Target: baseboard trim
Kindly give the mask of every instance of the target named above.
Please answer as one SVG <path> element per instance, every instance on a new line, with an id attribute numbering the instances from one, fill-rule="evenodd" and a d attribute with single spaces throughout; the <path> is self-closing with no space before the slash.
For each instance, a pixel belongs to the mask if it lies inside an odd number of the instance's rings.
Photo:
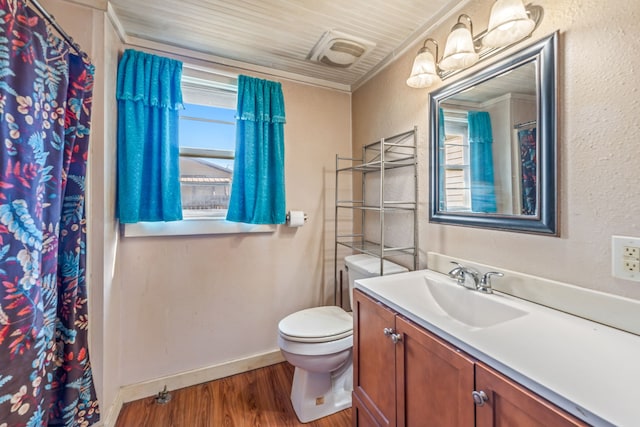
<path id="1" fill-rule="evenodd" d="M 100 425 L 100 423 L 95 427 L 115 427 L 119 414 L 122 408 L 124 403 L 122 399 L 122 395 L 119 391 L 116 396 L 116 397 L 104 419 Z"/>
<path id="2" fill-rule="evenodd" d="M 246 358 L 230 361 L 211 366 L 175 374 L 135 384 L 128 385 L 121 388 L 112 407 L 104 423 L 104 427 L 114 427 L 123 404 L 132 401 L 155 395 L 165 387 L 170 391 L 214 380 L 283 362 L 285 360 L 279 350 L 254 355 Z"/>

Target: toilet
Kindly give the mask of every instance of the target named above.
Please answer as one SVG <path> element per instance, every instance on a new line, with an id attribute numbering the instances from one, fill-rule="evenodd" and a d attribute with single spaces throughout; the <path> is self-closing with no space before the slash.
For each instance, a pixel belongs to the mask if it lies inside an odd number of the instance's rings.
<path id="1" fill-rule="evenodd" d="M 295 367 L 291 396 L 292 404 L 297 416 L 302 423 L 309 422 L 327 416 L 351 406 L 352 376 L 353 319 L 351 313 L 336 306 L 324 306 L 301 310 L 287 316 L 279 322 L 278 344 L 285 359 Z M 366 254 L 359 254 L 345 257 L 345 263 L 348 275 L 350 307 L 355 280 L 378 276 L 380 272 L 380 259 Z M 386 260 L 384 260 L 384 275 L 408 271 L 406 268 Z"/>

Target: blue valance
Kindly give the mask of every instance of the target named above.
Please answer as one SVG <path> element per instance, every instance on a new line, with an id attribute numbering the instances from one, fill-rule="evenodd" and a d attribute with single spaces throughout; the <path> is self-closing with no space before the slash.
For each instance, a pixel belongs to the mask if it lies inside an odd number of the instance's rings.
<path id="1" fill-rule="evenodd" d="M 489 113 L 484 111 L 468 111 L 469 144 L 478 143 L 487 143 L 491 144 L 493 142 L 492 127 Z"/>
<path id="2" fill-rule="evenodd" d="M 145 106 L 175 109 L 183 109 L 183 102 L 181 88 L 182 62 L 130 49 L 126 49 L 119 64 L 117 91 L 116 98 L 120 101 L 141 101 Z"/>
<path id="3" fill-rule="evenodd" d="M 282 93 L 281 83 L 239 75 L 238 81 L 237 119 L 260 122 L 281 123 L 286 123 L 285 117 L 284 100 Z"/>

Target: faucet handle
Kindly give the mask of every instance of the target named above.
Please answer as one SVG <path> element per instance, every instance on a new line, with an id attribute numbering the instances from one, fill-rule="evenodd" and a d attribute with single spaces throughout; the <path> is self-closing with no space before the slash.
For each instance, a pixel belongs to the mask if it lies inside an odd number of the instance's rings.
<path id="1" fill-rule="evenodd" d="M 449 276 L 453 278 L 457 278 L 464 270 L 465 268 L 459 263 L 455 261 L 452 261 L 449 263 L 457 265 L 456 266 L 456 267 L 449 271 Z"/>
<path id="2" fill-rule="evenodd" d="M 491 276 L 503 277 L 504 275 L 503 273 L 492 271 L 491 271 L 484 274 L 478 286 L 478 290 L 482 292 L 489 293 L 493 293 L 493 291 L 491 283 Z"/>

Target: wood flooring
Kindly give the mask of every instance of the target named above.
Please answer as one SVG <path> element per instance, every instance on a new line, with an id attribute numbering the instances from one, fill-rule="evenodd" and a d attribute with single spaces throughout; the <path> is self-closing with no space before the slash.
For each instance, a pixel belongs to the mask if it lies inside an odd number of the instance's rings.
<path id="1" fill-rule="evenodd" d="M 292 407 L 289 396 L 291 389 L 294 368 L 286 362 L 278 364 L 187 388 L 171 391 L 172 399 L 167 403 L 162 405 L 155 403 L 155 396 L 124 404 L 115 427 L 284 427 L 297 426 L 320 427 L 351 427 L 351 408 L 347 409 L 330 416 L 305 424 L 299 422 Z"/>

